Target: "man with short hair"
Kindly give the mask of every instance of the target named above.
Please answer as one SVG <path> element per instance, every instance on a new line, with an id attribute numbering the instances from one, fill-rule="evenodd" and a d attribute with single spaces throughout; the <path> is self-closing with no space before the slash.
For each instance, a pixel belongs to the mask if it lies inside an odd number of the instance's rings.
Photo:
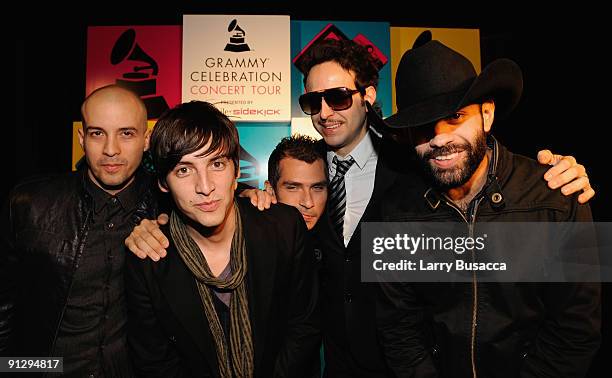
<path id="1" fill-rule="evenodd" d="M 123 275 L 125 256 L 123 240 L 141 219 L 155 216 L 156 201 L 152 191 L 152 179 L 138 167 L 149 142 L 146 106 L 135 93 L 114 85 L 94 90 L 82 104 L 83 128 L 78 131 L 79 141 L 85 153 L 86 163 L 79 171 L 63 175 L 40 177 L 25 181 L 14 188 L 2 214 L 2 246 L 0 250 L 0 354 L 7 356 L 63 357 L 63 373 L 67 376 L 132 376 L 126 336 L 127 323 Z"/>
<path id="2" fill-rule="evenodd" d="M 266 183 L 266 187 L 270 194 L 275 195 L 279 202 L 296 207 L 302 215 L 309 230 L 314 227 L 324 211 L 327 199 L 327 182 L 325 156 L 320 143 L 307 136 L 299 135 L 283 138 L 275 148 L 268 159 L 268 175 L 269 179 Z"/>
<path id="3" fill-rule="evenodd" d="M 318 350 L 319 338 L 317 306 L 317 287 L 314 273 L 315 257 L 307 240 L 305 223 L 295 209 L 281 204 L 264 211 L 254 208 L 247 199 L 235 199 L 234 193 L 239 175 L 239 145 L 237 129 L 227 117 L 212 105 L 205 102 L 194 101 L 178 105 L 161 116 L 156 124 L 151 139 L 151 149 L 160 189 L 172 197 L 174 204 L 169 224 L 161 230 L 170 237 L 168 257 L 159 262 L 138 259 L 134 254 L 129 256 L 126 283 L 130 321 L 129 338 L 135 368 L 140 375 L 165 377 L 174 376 L 266 377 L 274 376 L 295 377 L 308 376 Z"/>

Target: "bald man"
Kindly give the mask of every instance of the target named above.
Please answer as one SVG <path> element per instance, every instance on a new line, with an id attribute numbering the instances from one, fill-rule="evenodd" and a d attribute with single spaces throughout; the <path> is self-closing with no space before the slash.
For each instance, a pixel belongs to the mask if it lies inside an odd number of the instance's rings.
<path id="1" fill-rule="evenodd" d="M 122 275 L 124 263 L 123 241 L 140 218 L 154 216 L 155 199 L 151 191 L 152 181 L 139 167 L 143 153 L 148 147 L 149 137 L 146 108 L 138 95 L 117 86 L 107 86 L 94 91 L 82 105 L 83 128 L 79 132 L 79 141 L 85 153 L 86 165 L 76 172 L 59 176 L 32 178 L 16 186 L 9 197 L 2 214 L 0 257 L 0 356 L 63 357 L 63 373 L 69 376 L 88 377 L 109 376 L 116 377 L 132 376 L 132 371 L 127 353 L 126 330 L 126 310 Z"/>

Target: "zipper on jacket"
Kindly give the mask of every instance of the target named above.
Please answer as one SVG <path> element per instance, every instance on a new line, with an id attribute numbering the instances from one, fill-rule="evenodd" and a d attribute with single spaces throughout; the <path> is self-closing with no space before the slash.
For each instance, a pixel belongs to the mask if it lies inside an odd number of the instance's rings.
<path id="1" fill-rule="evenodd" d="M 476 355 L 476 339 L 478 316 L 478 284 L 476 271 L 472 271 L 472 292 L 473 300 L 471 326 L 471 332 L 470 353 L 473 378 L 477 378 Z M 467 224 L 470 238 L 474 236 L 474 225 L 476 221 L 476 216 L 479 205 L 485 197 L 484 189 L 471 202 L 466 215 L 459 207 L 457 207 L 444 193 L 443 196 L 446 205 L 455 210 Z M 499 152 L 496 146 L 496 142 L 494 139 L 490 147 L 493 151 L 488 171 L 489 178 L 485 184 L 483 189 L 489 185 L 489 179 L 494 178 L 499 158 Z M 475 262 L 475 254 L 472 249 L 472 262 Z"/>
<path id="2" fill-rule="evenodd" d="M 476 333 L 478 317 L 478 284 L 476 275 L 476 271 L 472 271 L 472 290 L 473 304 L 472 308 L 470 352 L 472 371 L 473 378 L 477 378 L 476 360 L 475 355 Z M 455 210 L 468 225 L 469 236 L 473 238 L 477 210 L 480 203 L 484 197 L 482 195 L 473 202 L 469 207 L 467 217 L 465 213 L 444 195 L 443 195 L 446 205 Z M 475 262 L 475 255 L 473 250 L 471 251 L 472 257 L 472 262 Z"/>
<path id="3" fill-rule="evenodd" d="M 478 320 L 478 283 L 476 275 L 476 271 L 472 271 L 472 286 L 473 302 L 472 315 L 471 338 L 471 343 L 470 347 L 471 355 L 472 372 L 473 378 L 477 378 L 476 358 L 475 356 L 477 324 Z M 474 204 L 469 214 L 470 220 L 469 226 L 470 230 L 469 233 L 470 237 L 474 238 L 474 227 L 478 207 L 484 196 L 481 196 Z M 472 262 L 475 263 L 475 255 L 474 250 L 471 251 L 472 257 Z"/>

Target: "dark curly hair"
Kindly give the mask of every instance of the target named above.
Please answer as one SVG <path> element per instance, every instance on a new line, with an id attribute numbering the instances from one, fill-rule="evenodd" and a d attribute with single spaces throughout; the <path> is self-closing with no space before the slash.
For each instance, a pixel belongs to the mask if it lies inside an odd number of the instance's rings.
<path id="1" fill-rule="evenodd" d="M 327 39 L 320 42 L 308 50 L 305 54 L 302 64 L 304 75 L 304 84 L 305 86 L 310 71 L 313 66 L 330 61 L 337 62 L 343 69 L 355 72 L 356 84 L 357 88 L 365 88 L 369 86 L 377 88 L 379 77 L 378 70 L 370 53 L 367 48 L 351 40 L 339 40 Z"/>

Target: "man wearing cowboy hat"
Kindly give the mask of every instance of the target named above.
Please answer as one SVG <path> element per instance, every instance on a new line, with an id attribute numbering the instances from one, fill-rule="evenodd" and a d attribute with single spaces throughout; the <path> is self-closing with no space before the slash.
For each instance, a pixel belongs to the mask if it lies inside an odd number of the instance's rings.
<path id="1" fill-rule="evenodd" d="M 592 220 L 589 207 L 548 188 L 542 178 L 543 168 L 537 162 L 510 152 L 490 135 L 494 118 L 509 114 L 519 101 L 523 85 L 521 69 L 513 62 L 504 58 L 494 61 L 478 76 L 467 58 L 435 40 L 429 34 L 418 38 L 414 47 L 402 56 L 396 78 L 398 112 L 385 120 L 398 139 L 412 144 L 424 173 L 422 182 L 399 184 L 387 194 L 382 213 L 385 221 L 409 221 L 465 222 L 472 230 L 477 222 L 588 222 Z M 379 333 L 387 363 L 397 377 L 579 377 L 585 375 L 600 342 L 600 285 L 596 283 L 565 282 L 561 283 L 529 283 L 479 282 L 483 275 L 471 272 L 466 283 L 382 283 L 377 309 Z"/>

